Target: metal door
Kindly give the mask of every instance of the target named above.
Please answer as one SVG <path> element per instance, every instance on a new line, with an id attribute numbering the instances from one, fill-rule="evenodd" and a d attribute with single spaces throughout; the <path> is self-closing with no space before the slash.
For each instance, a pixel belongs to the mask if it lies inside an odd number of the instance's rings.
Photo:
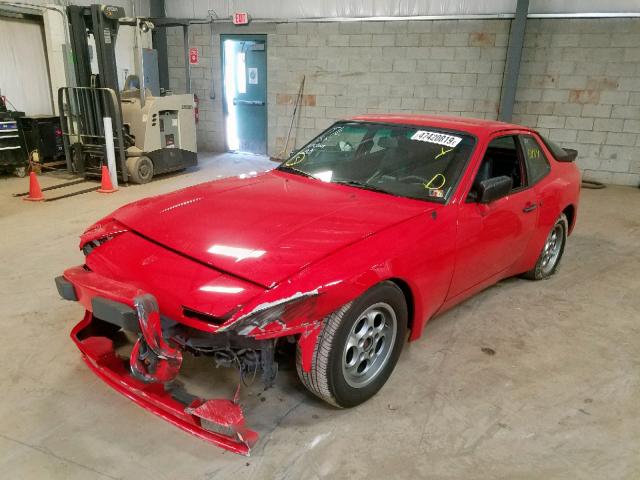
<path id="1" fill-rule="evenodd" d="M 266 48 L 266 35 L 230 35 L 222 37 L 223 61 L 225 96 L 224 100 L 227 131 L 227 147 L 231 150 L 263 154 L 267 153 L 267 109 L 266 105 L 267 87 Z"/>

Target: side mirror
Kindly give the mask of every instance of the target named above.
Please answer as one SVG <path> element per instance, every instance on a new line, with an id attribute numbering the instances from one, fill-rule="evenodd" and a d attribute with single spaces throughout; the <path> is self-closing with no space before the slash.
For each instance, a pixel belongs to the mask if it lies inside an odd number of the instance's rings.
<path id="1" fill-rule="evenodd" d="M 492 202 L 509 194 L 512 188 L 513 182 L 512 178 L 508 176 L 498 176 L 500 177 L 490 178 L 480 182 L 477 189 L 478 191 L 477 198 L 478 203 L 487 204 Z"/>

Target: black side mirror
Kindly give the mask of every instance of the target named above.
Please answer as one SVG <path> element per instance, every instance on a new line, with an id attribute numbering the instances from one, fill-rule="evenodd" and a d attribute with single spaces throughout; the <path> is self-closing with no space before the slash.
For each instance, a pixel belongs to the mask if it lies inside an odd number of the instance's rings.
<path id="1" fill-rule="evenodd" d="M 478 203 L 487 204 L 506 196 L 510 193 L 513 183 L 513 179 L 508 176 L 500 176 L 497 177 L 486 179 L 480 182 L 477 188 L 478 191 L 477 198 Z"/>

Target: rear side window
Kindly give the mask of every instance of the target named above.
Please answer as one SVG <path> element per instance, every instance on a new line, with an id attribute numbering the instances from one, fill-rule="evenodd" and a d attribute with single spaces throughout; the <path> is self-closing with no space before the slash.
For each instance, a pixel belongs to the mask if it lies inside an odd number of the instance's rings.
<path id="1" fill-rule="evenodd" d="M 543 140 L 547 147 L 551 152 L 555 158 L 559 158 L 563 157 L 567 154 L 566 153 L 565 149 L 548 139 L 549 138 L 542 137 Z"/>
<path id="2" fill-rule="evenodd" d="M 531 185 L 535 184 L 547 175 L 550 170 L 550 165 L 544 153 L 535 138 L 528 136 L 520 136 L 526 164 L 529 183 Z"/>

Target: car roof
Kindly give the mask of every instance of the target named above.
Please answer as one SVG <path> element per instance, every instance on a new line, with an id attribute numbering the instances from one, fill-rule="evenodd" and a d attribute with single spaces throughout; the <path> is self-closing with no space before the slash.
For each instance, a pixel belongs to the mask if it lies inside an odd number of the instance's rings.
<path id="1" fill-rule="evenodd" d="M 398 114 L 368 114 L 351 117 L 349 120 L 358 121 L 429 127 L 449 130 L 462 131 L 477 135 L 482 134 L 488 134 L 504 130 L 515 129 L 531 130 L 530 128 L 498 121 L 456 116 L 436 115 Z"/>

